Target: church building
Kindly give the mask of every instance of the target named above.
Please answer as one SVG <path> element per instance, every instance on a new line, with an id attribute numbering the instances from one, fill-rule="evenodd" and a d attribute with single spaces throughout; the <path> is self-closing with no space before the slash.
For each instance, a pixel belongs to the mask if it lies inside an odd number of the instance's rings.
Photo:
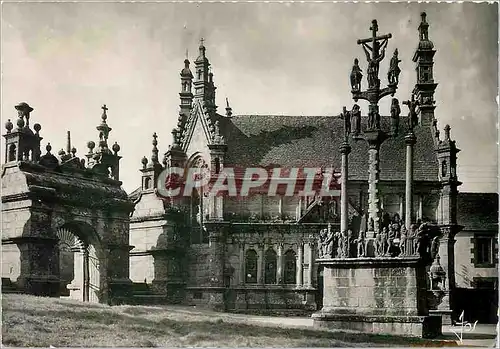
<path id="1" fill-rule="evenodd" d="M 321 305 L 321 272 L 315 262 L 318 257 L 318 236 L 323 229 L 340 231 L 340 196 L 268 196 L 265 190 L 243 198 L 212 196 L 202 190 L 193 190 L 191 197 L 176 201 L 164 200 L 158 189 L 160 174 L 172 167 L 208 169 L 213 175 L 225 168 L 332 168 L 340 172 L 342 165 L 340 148 L 344 139 L 344 120 L 339 116 L 303 116 L 235 115 L 226 99 L 225 113 L 216 106 L 216 88 L 206 49 L 202 42 L 193 65 L 186 57 L 180 75 L 180 107 L 177 127 L 172 130 L 173 142 L 161 160 L 156 132 L 153 136 L 152 155 L 142 158 L 142 184 L 129 197 L 136 203 L 130 226 L 130 277 L 134 284 L 137 303 L 170 302 L 210 306 L 218 309 L 248 311 L 253 309 L 279 311 L 314 311 Z M 453 291 L 455 287 L 454 237 L 460 230 L 457 220 L 458 179 L 456 170 L 458 149 L 451 137 L 450 126 L 443 127 L 443 134 L 438 127 L 439 118 L 435 114 L 436 103 L 434 96 L 437 85 L 433 76 L 435 48 L 429 36 L 426 14 L 422 14 L 414 55 L 416 74 L 413 96 L 418 103 L 418 124 L 413 131 L 415 136 L 412 191 L 412 210 L 405 213 L 406 149 L 405 136 L 408 130 L 409 118 L 401 115 L 398 127 L 380 147 L 380 170 L 378 184 L 382 224 L 404 222 L 408 213 L 412 223 L 428 222 L 441 230 L 440 248 L 441 266 L 447 274 L 447 287 Z M 368 209 L 368 144 L 352 138 L 347 173 L 348 228 L 355 239 L 361 230 L 366 231 L 366 213 Z M 435 307 L 450 313 L 454 297 L 452 291 L 444 303 Z M 390 117 L 382 117 L 382 127 L 391 128 Z M 368 119 L 362 116 L 363 124 Z"/>

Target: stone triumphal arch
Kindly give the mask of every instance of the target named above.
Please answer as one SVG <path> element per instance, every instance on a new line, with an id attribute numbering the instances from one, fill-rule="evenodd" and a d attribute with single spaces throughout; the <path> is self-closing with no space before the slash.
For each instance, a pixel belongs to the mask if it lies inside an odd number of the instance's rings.
<path id="1" fill-rule="evenodd" d="M 53 154 L 51 144 L 47 143 L 43 156 L 41 149 L 40 123 L 30 127 L 30 113 L 34 110 L 27 103 L 21 103 L 16 106 L 18 117 L 14 125 L 9 118 L 6 124 L 4 164 L 2 168 L 2 282 L 11 284 L 18 292 L 47 296 L 68 296 L 85 301 L 96 301 L 113 304 L 120 303 L 130 296 L 132 282 L 129 278 L 129 218 L 134 206 L 129 200 L 119 181 L 119 146 L 116 142 L 108 148 L 108 137 L 111 130 L 107 123 L 107 107 L 103 106 L 102 121 L 97 127 L 99 134 L 99 142 L 88 141 L 88 151 L 83 160 L 76 156 L 77 149 L 72 147 L 69 131 L 66 150 L 60 149 L 57 156 Z"/>

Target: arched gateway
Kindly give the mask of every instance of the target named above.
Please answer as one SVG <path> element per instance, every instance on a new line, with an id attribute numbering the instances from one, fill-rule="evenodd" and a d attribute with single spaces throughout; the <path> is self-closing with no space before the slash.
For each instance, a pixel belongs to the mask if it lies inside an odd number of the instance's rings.
<path id="1" fill-rule="evenodd" d="M 9 119 L 5 125 L 7 131 L 5 135 L 5 163 L 2 168 L 2 283 L 13 283 L 17 290 L 24 293 L 46 296 L 68 296 L 85 301 L 96 301 L 113 304 L 120 303 L 130 296 L 132 282 L 129 278 L 129 218 L 134 206 L 121 186 L 119 179 L 119 146 L 116 142 L 110 149 L 107 142 L 111 129 L 107 124 L 107 107 L 103 106 L 102 122 L 97 127 L 100 139 L 97 144 L 91 141 L 87 145 L 89 149 L 85 160 L 76 157 L 76 149 L 71 147 L 69 131 L 67 149 L 58 152 L 59 158 L 51 154 L 50 142 L 46 147 L 46 154 L 42 155 L 40 147 L 40 124 L 35 124 L 30 128 L 30 114 L 33 109 L 24 102 L 16 106 L 19 117 L 15 126 Z"/>

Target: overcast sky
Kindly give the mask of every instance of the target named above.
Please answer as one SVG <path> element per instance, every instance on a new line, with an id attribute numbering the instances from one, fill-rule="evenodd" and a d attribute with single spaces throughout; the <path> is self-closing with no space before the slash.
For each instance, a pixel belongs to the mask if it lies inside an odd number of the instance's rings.
<path id="1" fill-rule="evenodd" d="M 152 133 L 158 132 L 160 152 L 164 153 L 171 142 L 171 130 L 177 122 L 180 84 L 179 75 L 187 49 L 192 62 L 197 55 L 199 39 L 203 35 L 214 74 L 219 111 L 223 112 L 227 96 L 235 114 L 334 115 L 340 112 L 343 105 L 353 106 L 348 78 L 354 57 L 359 57 L 363 68 L 367 66 L 363 53 L 355 40 L 370 36 L 371 19 L 378 18 L 380 34 L 393 33 L 388 49 L 389 56 L 395 48 L 399 49 L 402 70 L 397 98 L 408 99 L 416 78 L 412 57 L 418 41 L 417 27 L 420 22 L 420 12 L 426 10 L 430 24 L 429 35 L 437 50 L 435 58 L 435 79 L 439 84 L 436 94 L 436 114 L 441 131 L 448 122 L 459 147 L 459 175 L 464 184 L 460 191 L 496 191 L 497 159 L 498 8 L 496 4 L 410 4 L 406 3 L 314 4 L 215 3 L 197 4 L 163 3 L 2 3 L 2 119 L 17 119 L 14 104 L 24 100 L 35 108 L 31 120 L 42 124 L 43 148 L 50 141 L 54 153 L 65 146 L 66 130 L 72 131 L 72 142 L 81 157 L 87 152 L 86 143 L 99 137 L 95 128 L 100 121 L 102 103 L 109 107 L 110 143 L 117 141 L 122 147 L 121 177 L 128 192 L 140 185 L 140 161 L 143 155 L 150 157 Z M 381 66 L 381 77 L 384 82 L 389 58 Z M 388 115 L 390 106 L 383 102 L 381 112 Z M 361 102 L 363 112 L 367 113 L 367 105 Z"/>

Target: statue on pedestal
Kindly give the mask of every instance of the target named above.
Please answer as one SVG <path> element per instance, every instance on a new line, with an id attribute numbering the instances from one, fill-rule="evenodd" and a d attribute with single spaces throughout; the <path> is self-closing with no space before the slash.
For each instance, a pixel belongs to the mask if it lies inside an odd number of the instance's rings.
<path id="1" fill-rule="evenodd" d="M 404 101 L 403 100 L 403 104 L 407 106 L 409 110 L 408 117 L 408 127 L 410 132 L 412 132 L 414 128 L 414 127 L 418 125 L 418 115 L 416 111 L 417 106 L 419 106 L 419 102 L 415 100 L 415 97 L 413 93 L 411 99 L 412 100 Z"/>
<path id="2" fill-rule="evenodd" d="M 391 111 L 391 131 L 393 135 L 397 135 L 399 130 L 399 123 L 400 115 L 401 111 L 398 99 L 393 97 L 391 107 L 390 113 Z"/>
<path id="3" fill-rule="evenodd" d="M 354 135 L 359 135 L 361 132 L 361 111 L 359 105 L 355 104 L 354 105 L 351 112 L 351 127 L 353 130 Z"/>
<path id="4" fill-rule="evenodd" d="M 399 81 L 399 76 L 401 72 L 401 69 L 399 68 L 399 64 L 401 61 L 398 57 L 398 51 L 396 48 L 390 62 L 390 67 L 388 73 L 388 77 L 389 85 L 397 85 Z"/>
<path id="5" fill-rule="evenodd" d="M 407 242 L 408 244 L 407 237 L 407 231 L 405 226 L 404 225 L 401 227 L 400 244 L 400 256 L 406 256 L 407 254 Z"/>
<path id="6" fill-rule="evenodd" d="M 365 232 L 362 230 L 360 230 L 358 237 L 355 241 L 357 244 L 357 257 L 364 257 L 365 255 L 366 248 L 365 243 Z"/>
<path id="7" fill-rule="evenodd" d="M 343 107 L 343 111 L 340 115 L 344 122 L 344 134 L 346 141 L 348 137 L 348 136 L 351 132 L 351 113 L 349 110 L 348 112 L 345 106 Z"/>
<path id="8" fill-rule="evenodd" d="M 385 227 L 381 230 L 380 236 L 381 242 L 381 255 L 384 256 L 388 254 L 388 229 L 389 228 Z"/>
<path id="9" fill-rule="evenodd" d="M 373 241 L 374 245 L 374 251 L 375 257 L 378 257 L 383 255 L 383 251 L 382 240 L 381 234 L 377 232 Z"/>
<path id="10" fill-rule="evenodd" d="M 360 91 L 361 89 L 361 83 L 363 75 L 362 72 L 361 68 L 359 67 L 359 63 L 358 58 L 354 59 L 354 64 L 351 73 L 350 77 L 351 85 L 353 91 Z"/>

